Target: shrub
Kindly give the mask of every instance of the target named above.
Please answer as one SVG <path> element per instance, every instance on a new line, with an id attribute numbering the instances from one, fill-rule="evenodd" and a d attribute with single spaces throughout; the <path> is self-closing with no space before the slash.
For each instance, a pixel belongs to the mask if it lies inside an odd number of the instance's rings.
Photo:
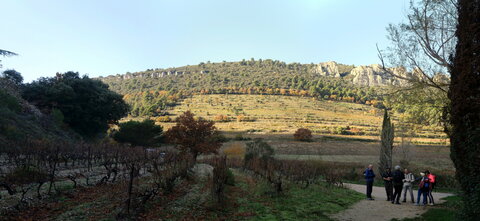
<path id="1" fill-rule="evenodd" d="M 240 141 L 244 140 L 243 136 L 240 132 L 240 134 L 236 134 L 234 140 L 236 140 Z"/>
<path id="2" fill-rule="evenodd" d="M 223 152 L 226 156 L 231 157 L 240 157 L 244 156 L 245 152 L 245 149 L 241 143 L 236 142 L 234 143 L 233 143 L 223 149 Z"/>
<path id="3" fill-rule="evenodd" d="M 245 154 L 245 163 L 254 158 L 260 158 L 264 159 L 268 158 L 272 158 L 274 154 L 274 150 L 269 144 L 265 142 L 260 138 L 255 138 L 254 141 L 247 143 L 247 146 Z"/>
<path id="4" fill-rule="evenodd" d="M 294 139 L 300 141 L 311 141 L 312 139 L 312 133 L 309 129 L 303 128 L 299 128 L 294 134 Z"/>
<path id="5" fill-rule="evenodd" d="M 14 112 L 19 112 L 21 109 L 21 105 L 20 105 L 18 100 L 13 96 L 2 90 L 0 90 L 0 108 L 3 107 L 5 107 L 10 110 Z"/>
<path id="6" fill-rule="evenodd" d="M 156 117 L 155 120 L 157 122 L 170 122 L 173 120 L 168 116 L 158 116 L 160 117 Z"/>
<path id="7" fill-rule="evenodd" d="M 214 122 L 205 120 L 202 118 L 195 119 L 194 114 L 188 111 L 178 117 L 176 125 L 169 129 L 165 134 L 169 143 L 174 144 L 182 151 L 186 152 L 190 152 L 195 160 L 199 154 L 217 153 L 218 149 L 222 146 L 222 139 L 225 140 L 215 126 Z"/>
<path id="8" fill-rule="evenodd" d="M 333 128 L 331 131 L 331 133 L 335 134 L 346 135 L 352 135 L 352 134 L 349 130 L 348 131 L 349 127 L 344 127 L 338 126 L 340 127 Z"/>
<path id="9" fill-rule="evenodd" d="M 243 115 L 238 115 L 237 118 L 237 122 L 251 122 L 255 121 L 254 118 L 247 116 L 246 116 L 242 114 Z"/>
<path id="10" fill-rule="evenodd" d="M 230 121 L 228 116 L 224 115 L 217 115 L 214 117 L 214 121 L 219 122 L 228 122 Z"/>
<path id="11" fill-rule="evenodd" d="M 226 184 L 232 186 L 236 185 L 235 184 L 235 178 L 233 172 L 229 169 L 228 168 L 227 173 Z"/>
<path id="12" fill-rule="evenodd" d="M 163 129 L 161 126 L 155 125 L 154 121 L 147 119 L 142 122 L 134 121 L 129 121 L 124 123 L 120 123 L 119 130 L 113 133 L 113 137 L 117 142 L 126 143 L 130 143 L 131 145 L 148 147 L 153 146 L 158 146 L 162 141 L 162 135 Z"/>
<path id="13" fill-rule="evenodd" d="M 365 135 L 365 132 L 361 131 L 361 129 L 353 127 L 351 128 L 350 129 L 350 133 L 353 135 Z"/>

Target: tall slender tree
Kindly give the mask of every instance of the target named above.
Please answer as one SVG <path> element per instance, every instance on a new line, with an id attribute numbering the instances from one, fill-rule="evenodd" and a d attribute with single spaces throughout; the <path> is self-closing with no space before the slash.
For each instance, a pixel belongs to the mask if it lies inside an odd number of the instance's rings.
<path id="1" fill-rule="evenodd" d="M 379 169 L 380 173 L 384 173 L 386 169 L 387 168 L 391 168 L 392 166 L 392 153 L 394 137 L 394 126 L 388 114 L 388 111 L 385 109 L 384 117 L 382 127 L 381 136 L 380 157 L 380 162 Z"/>
<path id="2" fill-rule="evenodd" d="M 458 24 L 456 32 L 457 42 L 455 54 L 453 58 L 453 65 L 451 73 L 451 82 L 449 90 L 450 108 L 450 117 L 451 129 L 450 127 L 451 156 L 456 169 L 456 176 L 463 192 L 463 220 L 477 220 L 480 215 L 480 53 L 480 0 L 458 0 Z"/>

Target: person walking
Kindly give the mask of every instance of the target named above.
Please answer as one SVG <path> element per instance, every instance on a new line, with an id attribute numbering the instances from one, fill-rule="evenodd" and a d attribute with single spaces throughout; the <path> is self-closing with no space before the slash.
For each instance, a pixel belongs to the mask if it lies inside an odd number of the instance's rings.
<path id="1" fill-rule="evenodd" d="M 393 174 L 393 180 L 394 192 L 392 200 L 392 204 L 400 204 L 399 200 L 400 200 L 402 190 L 403 186 L 403 180 L 406 178 L 401 170 L 401 168 L 398 164 L 396 167 L 395 165 L 395 170 Z"/>
<path id="2" fill-rule="evenodd" d="M 371 195 L 372 193 L 373 184 L 375 176 L 375 174 L 373 170 L 373 166 L 371 163 L 364 172 L 364 176 L 366 181 L 366 191 L 367 199 L 370 200 L 374 200 Z"/>
<path id="3" fill-rule="evenodd" d="M 408 169 L 404 169 L 404 173 L 405 179 L 403 179 L 403 201 L 401 202 L 406 202 L 406 198 L 407 192 L 408 190 L 410 192 L 411 200 L 412 204 L 413 203 L 415 202 L 413 192 L 413 182 L 415 181 L 415 177 L 414 176 Z"/>
<path id="4" fill-rule="evenodd" d="M 433 188 L 434 190 L 436 180 L 436 176 L 433 174 L 428 170 L 426 170 L 425 173 L 428 178 L 429 178 L 430 186 L 429 190 L 427 194 L 429 203 L 429 205 L 434 205 L 434 199 L 432 194 Z"/>
<path id="5" fill-rule="evenodd" d="M 427 195 L 430 187 L 430 183 L 428 177 L 425 173 L 421 172 L 420 175 L 422 176 L 418 179 L 420 179 L 419 187 L 418 191 L 417 200 L 416 206 L 420 205 L 420 199 L 423 194 L 423 205 L 426 205 L 427 203 Z"/>
<path id="6" fill-rule="evenodd" d="M 383 181 L 384 179 L 384 184 L 386 192 L 387 197 L 387 201 L 391 201 L 392 200 L 393 192 L 393 176 L 390 168 L 386 168 L 386 170 L 382 175 Z"/>

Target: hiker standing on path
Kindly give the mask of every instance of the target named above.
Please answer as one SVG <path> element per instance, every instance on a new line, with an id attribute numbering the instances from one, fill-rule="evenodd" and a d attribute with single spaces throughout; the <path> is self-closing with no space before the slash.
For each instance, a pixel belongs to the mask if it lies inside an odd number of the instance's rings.
<path id="1" fill-rule="evenodd" d="M 375 174 L 373 170 L 373 166 L 371 163 L 365 171 L 364 174 L 366 182 L 366 187 L 367 187 L 366 191 L 367 199 L 370 200 L 374 200 L 371 195 L 373 186 L 373 182 L 374 180 Z"/>
<path id="2" fill-rule="evenodd" d="M 382 175 L 382 179 L 383 177 L 386 193 L 387 197 L 387 201 L 391 201 L 393 196 L 393 176 L 390 168 L 386 168 L 386 170 Z"/>
<path id="3" fill-rule="evenodd" d="M 394 192 L 393 197 L 391 202 L 396 204 L 400 204 L 400 202 L 399 202 L 402 191 L 403 185 L 403 181 L 405 178 L 404 174 L 400 171 L 401 167 L 397 165 L 396 167 L 395 165 L 395 170 L 393 174 L 393 180 Z"/>
<path id="4" fill-rule="evenodd" d="M 415 181 L 415 177 L 414 176 L 408 169 L 404 169 L 404 172 L 405 178 L 403 181 L 403 201 L 401 202 L 406 202 L 406 198 L 407 192 L 408 190 L 410 193 L 412 203 L 414 203 L 415 202 L 413 192 L 413 182 Z"/>
<path id="5" fill-rule="evenodd" d="M 425 173 L 428 178 L 429 178 L 430 186 L 429 190 L 427 194 L 429 202 L 429 205 L 434 205 L 434 199 L 432 194 L 433 188 L 434 190 L 436 176 L 433 174 L 431 174 L 429 170 L 426 170 Z"/>
<path id="6" fill-rule="evenodd" d="M 424 173 L 422 172 L 420 173 L 421 177 L 420 178 L 420 182 L 418 192 L 417 201 L 416 206 L 420 205 L 420 200 L 422 194 L 423 196 L 423 205 L 426 205 L 427 203 L 427 195 L 430 190 L 430 184 L 428 176 Z"/>

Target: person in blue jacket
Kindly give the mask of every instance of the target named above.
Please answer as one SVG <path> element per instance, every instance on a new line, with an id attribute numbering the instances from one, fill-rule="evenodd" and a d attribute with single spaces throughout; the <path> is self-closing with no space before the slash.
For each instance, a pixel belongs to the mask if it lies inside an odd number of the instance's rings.
<path id="1" fill-rule="evenodd" d="M 375 174 L 373 170 L 373 166 L 371 163 L 365 171 L 364 174 L 366 182 L 367 189 L 366 190 L 367 199 L 370 200 L 374 200 L 371 195 L 373 186 L 373 182 L 375 177 Z"/>

